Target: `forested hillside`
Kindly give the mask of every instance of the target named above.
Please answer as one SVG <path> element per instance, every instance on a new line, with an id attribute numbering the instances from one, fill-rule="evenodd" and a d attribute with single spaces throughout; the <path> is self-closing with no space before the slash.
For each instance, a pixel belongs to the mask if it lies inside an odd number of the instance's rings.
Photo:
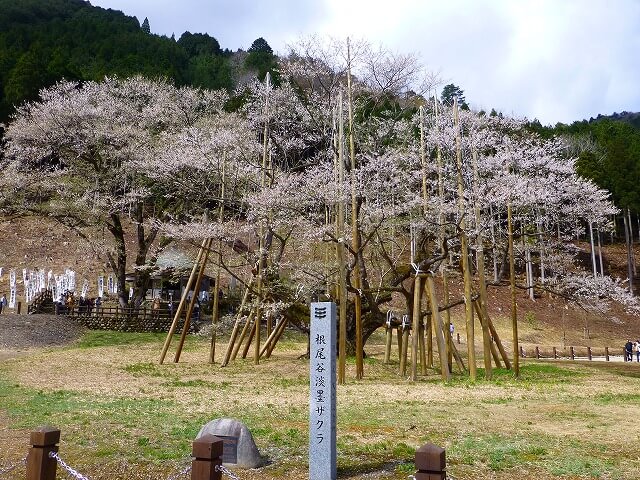
<path id="1" fill-rule="evenodd" d="M 177 40 L 149 33 L 148 22 L 141 26 L 139 20 L 117 11 L 95 7 L 83 0 L 0 0 L 0 123 L 6 121 L 16 105 L 36 98 L 40 89 L 52 85 L 63 78 L 70 80 L 100 80 L 106 75 L 129 76 L 133 74 L 141 74 L 148 77 L 165 77 L 180 85 L 190 85 L 212 89 L 231 88 L 241 76 L 252 73 L 262 76 L 275 64 L 275 57 L 266 41 L 259 37 L 247 52 L 233 52 L 221 48 L 217 40 L 207 34 L 185 32 Z"/>
<path id="2" fill-rule="evenodd" d="M 546 137 L 565 135 L 571 138 L 572 153 L 577 159 L 577 170 L 582 176 L 592 179 L 598 186 L 611 192 L 613 200 L 618 207 L 635 213 L 640 212 L 640 114 L 627 112 L 606 116 L 600 115 L 595 119 L 576 121 L 569 125 L 559 123 L 554 127 L 543 127 L 538 124 L 533 124 L 534 130 Z"/>

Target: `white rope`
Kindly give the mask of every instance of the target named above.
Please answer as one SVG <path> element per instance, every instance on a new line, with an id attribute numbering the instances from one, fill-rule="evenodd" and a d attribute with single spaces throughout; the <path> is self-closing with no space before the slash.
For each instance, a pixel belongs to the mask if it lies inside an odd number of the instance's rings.
<path id="1" fill-rule="evenodd" d="M 56 452 L 49 452 L 49 457 L 55 459 L 61 467 L 69 473 L 73 477 L 77 480 L 90 480 L 84 476 L 74 469 L 72 468 L 63 461 Z"/>
<path id="2" fill-rule="evenodd" d="M 215 470 L 232 479 L 233 480 L 240 480 L 240 478 L 231 471 L 222 465 L 215 465 Z"/>
<path id="3" fill-rule="evenodd" d="M 166 480 L 175 480 L 181 477 L 191 471 L 192 467 L 192 465 L 190 464 L 187 466 L 182 470 L 178 473 L 167 478 L 169 479 Z"/>

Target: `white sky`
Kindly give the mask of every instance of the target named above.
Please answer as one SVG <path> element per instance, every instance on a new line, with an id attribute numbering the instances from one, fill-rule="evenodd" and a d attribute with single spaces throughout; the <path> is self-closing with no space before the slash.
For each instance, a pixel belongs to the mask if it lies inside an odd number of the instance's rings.
<path id="1" fill-rule="evenodd" d="M 142 21 L 147 16 L 153 33 L 179 37 L 184 31 L 209 34 L 218 40 L 222 48 L 247 49 L 256 38 L 263 36 L 277 53 L 287 53 L 286 45 L 305 35 L 314 34 L 361 38 L 403 53 L 416 53 L 429 70 L 439 72 L 445 83 L 454 83 L 464 90 L 467 101 L 475 109 L 496 109 L 507 114 L 537 118 L 544 124 L 566 123 L 616 111 L 640 111 L 640 0 L 269 0 L 91 0 L 92 5 L 119 10 Z"/>

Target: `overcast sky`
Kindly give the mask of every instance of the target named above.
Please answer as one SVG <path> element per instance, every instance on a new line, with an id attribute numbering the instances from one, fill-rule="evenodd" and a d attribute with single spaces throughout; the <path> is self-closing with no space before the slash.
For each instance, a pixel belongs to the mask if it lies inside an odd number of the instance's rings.
<path id="1" fill-rule="evenodd" d="M 268 0 L 91 0 L 92 5 L 120 10 L 141 20 L 148 16 L 152 33 L 179 36 L 185 31 L 207 33 L 216 38 L 224 49 L 247 49 L 256 38 L 263 36 L 277 53 L 287 53 L 286 45 L 305 35 L 316 34 L 365 39 L 402 53 L 416 53 L 429 70 L 439 72 L 445 83 L 454 83 L 464 90 L 467 101 L 475 109 L 496 109 L 507 114 L 539 119 L 543 124 L 572 121 L 617 111 L 640 111 L 640 0 Z"/>

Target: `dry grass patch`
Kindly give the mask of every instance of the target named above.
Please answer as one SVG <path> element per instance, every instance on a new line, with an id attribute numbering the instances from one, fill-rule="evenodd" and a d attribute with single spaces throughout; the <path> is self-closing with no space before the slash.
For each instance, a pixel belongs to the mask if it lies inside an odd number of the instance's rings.
<path id="1" fill-rule="evenodd" d="M 179 467 L 188 455 L 190 443 L 202 423 L 221 416 L 237 417 L 249 425 L 261 449 L 273 463 L 240 478 L 265 479 L 307 479 L 308 361 L 300 357 L 307 350 L 304 337 L 290 337 L 274 351 L 274 356 L 254 367 L 252 359 L 238 360 L 224 368 L 207 364 L 209 340 L 191 337 L 178 365 L 170 354 L 165 365 L 157 365 L 163 336 L 90 332 L 74 346 L 34 353 L 0 363 L 0 419 L 3 423 L 1 438 L 11 445 L 12 455 L 24 449 L 26 430 L 47 422 L 61 427 L 63 434 L 62 454 L 81 471 L 93 478 L 131 479 L 130 470 L 156 478 Z M 510 371 L 496 370 L 493 381 L 472 383 L 458 375 L 446 386 L 434 370 L 413 384 L 398 376 L 398 364 L 383 365 L 382 339 L 376 336 L 368 347 L 364 381 L 356 383 L 353 361 L 347 363 L 348 384 L 338 389 L 338 438 L 340 478 L 404 478 L 413 471 L 413 451 L 427 440 L 446 447 L 450 472 L 457 478 L 529 479 L 565 478 L 569 479 L 620 478 L 640 470 L 640 461 L 622 426 L 640 414 L 640 367 L 634 364 L 616 364 L 523 361 L 521 381 L 514 380 Z M 224 353 L 224 342 L 218 347 L 219 357 Z"/>

